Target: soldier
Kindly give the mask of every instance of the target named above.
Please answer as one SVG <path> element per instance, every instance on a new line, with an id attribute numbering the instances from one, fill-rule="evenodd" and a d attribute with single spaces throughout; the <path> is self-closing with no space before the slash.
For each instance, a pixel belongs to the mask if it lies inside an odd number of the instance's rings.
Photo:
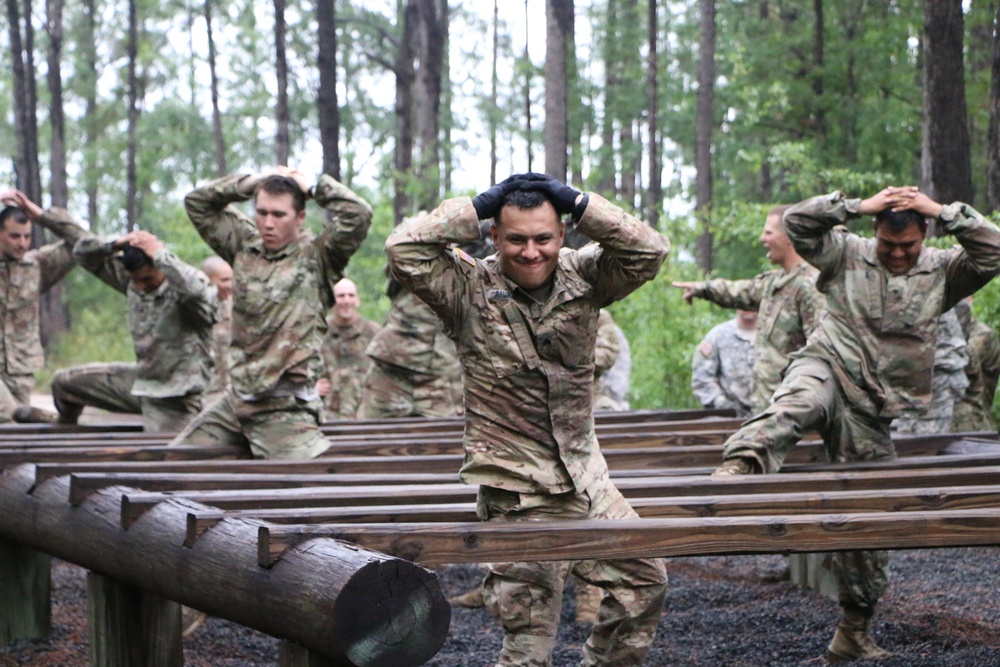
<path id="1" fill-rule="evenodd" d="M 324 366 L 324 376 L 317 382 L 317 391 L 325 400 L 325 419 L 354 419 L 360 404 L 364 379 L 371 366 L 371 361 L 365 354 L 365 349 L 379 329 L 378 324 L 362 317 L 358 311 L 360 301 L 355 283 L 346 277 L 334 285 L 335 303 L 328 323 L 329 328 L 321 349 Z"/>
<path id="2" fill-rule="evenodd" d="M 329 447 L 318 426 L 321 405 L 315 387 L 321 362 L 319 354 L 327 313 L 334 303 L 332 289 L 350 258 L 364 240 L 371 222 L 371 207 L 348 188 L 326 174 L 312 187 L 300 171 L 281 166 L 264 173 L 226 176 L 188 194 L 184 201 L 189 217 L 205 241 L 234 268 L 233 315 L 228 388 L 224 396 L 206 407 L 172 443 L 225 443 L 247 445 L 255 458 L 313 458 Z M 312 198 L 328 212 L 323 230 L 317 237 L 304 228 L 306 198 Z M 234 204 L 255 197 L 254 218 L 250 219 Z"/>
<path id="3" fill-rule="evenodd" d="M 758 317 L 757 311 L 738 309 L 737 317 L 713 327 L 697 347 L 693 356 L 691 385 L 692 391 L 705 408 L 734 409 L 739 417 L 748 417 L 751 413 L 751 386 L 755 357 L 754 342 L 755 328 Z"/>
<path id="4" fill-rule="evenodd" d="M 134 231 L 108 243 L 91 236 L 77 242 L 73 253 L 81 266 L 127 297 L 129 325 L 137 363 L 92 363 L 58 371 L 52 379 L 52 395 L 61 423 L 75 424 L 86 405 L 90 405 L 114 412 L 141 414 L 145 432 L 179 432 L 200 409 L 202 394 L 212 373 L 211 334 L 218 310 L 217 291 L 202 272 L 179 260 L 150 232 Z"/>
<path id="5" fill-rule="evenodd" d="M 825 299 L 815 288 L 817 271 L 798 254 L 785 231 L 781 216 L 790 206 L 775 206 L 769 211 L 759 240 L 766 250 L 768 261 L 782 268 L 760 274 L 751 279 L 734 281 L 718 279 L 702 282 L 674 282 L 674 287 L 684 288 L 684 299 L 690 304 L 693 298 L 701 298 L 724 307 L 758 311 L 755 341 L 755 359 L 752 378 L 751 411 L 756 413 L 764 410 L 778 386 L 790 355 L 805 345 L 807 338 L 818 323 Z"/>
<path id="6" fill-rule="evenodd" d="M 629 409 L 627 397 L 631 364 L 630 348 L 623 331 L 618 327 L 609 311 L 602 309 L 599 316 L 597 340 L 595 347 L 595 411 L 623 411 Z"/>
<path id="7" fill-rule="evenodd" d="M 961 400 L 955 407 L 953 430 L 957 432 L 984 431 L 995 431 L 997 427 L 992 410 L 998 379 L 1000 375 L 1000 339 L 990 327 L 974 318 L 971 312 L 972 299 L 971 295 L 955 308 L 967 340 L 966 349 L 969 359 L 965 370 L 969 382 L 966 392 Z"/>
<path id="8" fill-rule="evenodd" d="M 958 202 L 943 207 L 913 187 L 888 187 L 866 200 L 850 199 L 839 192 L 806 200 L 785 212 L 785 227 L 797 251 L 820 271 L 816 287 L 827 296 L 825 314 L 805 347 L 795 354 L 770 407 L 745 423 L 724 445 L 724 462 L 715 474 L 775 473 L 801 434 L 820 432 L 831 461 L 891 459 L 895 456 L 888 425 L 904 406 L 925 406 L 929 399 L 938 317 L 963 298 L 979 289 L 1000 271 L 1000 230 L 968 205 Z M 843 616 L 827 651 L 831 662 L 888 655 L 868 635 L 869 622 L 886 584 L 888 554 L 882 550 L 836 553 L 834 561 Z M 961 247 L 943 250 L 923 246 L 927 217 L 936 219 L 944 231 L 955 236 Z M 862 239 L 838 225 L 864 215 L 874 215 L 874 239 Z"/>
<path id="9" fill-rule="evenodd" d="M 30 396 L 34 386 L 34 373 L 43 367 L 44 359 L 39 326 L 39 298 L 65 276 L 75 266 L 72 254 L 73 244 L 90 233 L 77 224 L 65 209 L 55 208 L 45 211 L 17 189 L 0 192 L 0 201 L 6 206 L 0 213 L 0 288 L 4 305 L 0 318 L 3 334 L 0 338 L 0 381 L 0 424 L 14 420 L 48 422 L 56 418 L 55 414 L 30 406 Z M 31 251 L 32 223 L 37 223 L 57 236 L 61 240 Z"/>
<path id="10" fill-rule="evenodd" d="M 465 462 L 459 475 L 464 483 L 480 485 L 476 511 L 483 521 L 510 521 L 636 518 L 636 514 L 611 482 L 593 430 L 594 347 L 600 308 L 624 297 L 657 274 L 670 246 L 666 238 L 594 193 L 584 194 L 543 175 L 515 175 L 471 200 L 464 197 L 446 200 L 438 208 L 399 227 L 385 243 L 390 264 L 397 279 L 434 309 L 457 344 L 465 376 Z M 505 635 L 498 665 L 547 665 L 554 645 L 565 578 L 569 571 L 606 590 L 592 634 L 583 648 L 585 665 L 641 665 L 654 637 L 666 590 L 666 573 L 659 558 L 608 561 L 491 563 L 484 584 L 485 599 L 499 616 Z M 496 255 L 480 261 L 448 246 L 477 238 L 481 221 L 492 217 Z M 560 249 L 565 232 L 559 215 L 572 214 L 581 232 L 598 242 L 578 250 Z"/>
<path id="11" fill-rule="evenodd" d="M 212 332 L 212 354 L 214 361 L 214 369 L 208 386 L 203 395 L 203 404 L 207 405 L 223 395 L 229 382 L 228 361 L 228 353 L 231 340 L 232 308 L 232 267 L 218 255 L 208 257 L 202 262 L 201 269 L 217 289 L 219 305 L 217 319 Z"/>
<path id="12" fill-rule="evenodd" d="M 892 424 L 892 429 L 900 433 L 917 434 L 938 434 L 950 432 L 956 404 L 962 399 L 969 385 L 966 369 L 969 359 L 965 337 L 958 317 L 954 308 L 941 315 L 938 322 L 931 386 L 931 401 L 924 412 L 913 407 L 904 408 L 899 416 Z"/>

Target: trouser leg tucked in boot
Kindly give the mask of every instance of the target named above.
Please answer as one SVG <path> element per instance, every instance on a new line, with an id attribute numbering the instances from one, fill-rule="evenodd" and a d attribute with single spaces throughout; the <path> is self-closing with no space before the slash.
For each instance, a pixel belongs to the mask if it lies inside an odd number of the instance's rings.
<path id="1" fill-rule="evenodd" d="M 872 613 L 870 609 L 853 606 L 844 606 L 843 615 L 832 641 L 828 646 L 827 659 L 831 664 L 861 659 L 878 659 L 887 657 L 892 654 L 877 645 L 869 634 L 869 626 Z"/>

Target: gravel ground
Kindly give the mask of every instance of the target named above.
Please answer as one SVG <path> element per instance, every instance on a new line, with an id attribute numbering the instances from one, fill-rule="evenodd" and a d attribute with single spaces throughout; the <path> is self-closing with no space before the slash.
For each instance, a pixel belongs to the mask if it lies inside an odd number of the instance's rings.
<path id="1" fill-rule="evenodd" d="M 678 558 L 669 562 L 670 591 L 658 634 L 646 666 L 681 665 L 716 667 L 742 667 L 820 665 L 839 613 L 835 602 L 786 583 L 760 584 L 756 580 L 757 557 Z M 875 635 L 879 643 L 894 654 L 889 660 L 853 663 L 886 667 L 1000 667 L 1000 596 L 994 597 L 1000 565 L 1000 550 L 974 548 L 897 552 L 893 555 L 891 584 L 876 617 Z M 58 562 L 53 569 L 54 598 L 52 639 L 44 642 L 23 642 L 0 649 L 0 667 L 87 667 L 85 579 L 82 569 Z M 277 664 L 277 641 L 260 633 L 217 619 L 209 619 L 185 644 L 186 665 L 190 667 L 272 667 Z M 454 610 L 450 636 L 439 654 L 427 664 L 439 667 L 491 666 L 502 640 L 497 625 L 485 610 Z M 581 647 L 590 629 L 573 623 L 573 602 L 568 589 L 553 667 L 579 665 Z M 462 592 L 479 580 L 479 570 L 472 566 L 449 566 L 439 571 L 446 596 Z M 777 563 L 779 557 L 762 557 Z"/>

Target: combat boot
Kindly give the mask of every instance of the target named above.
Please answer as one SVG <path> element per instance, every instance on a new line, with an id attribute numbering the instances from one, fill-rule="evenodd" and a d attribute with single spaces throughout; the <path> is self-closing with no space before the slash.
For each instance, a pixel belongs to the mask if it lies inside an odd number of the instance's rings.
<path id="1" fill-rule="evenodd" d="M 479 585 L 460 595 L 449 598 L 448 601 L 451 605 L 467 608 L 480 608 L 485 606 L 482 586 Z"/>
<path id="2" fill-rule="evenodd" d="M 736 457 L 724 461 L 711 475 L 716 476 L 743 475 L 758 474 L 761 472 L 758 468 L 756 463 L 753 459 Z"/>
<path id="3" fill-rule="evenodd" d="M 57 419 L 58 415 L 54 412 L 31 406 L 18 406 L 14 411 L 12 416 L 14 421 L 20 423 L 54 423 Z"/>
<path id="4" fill-rule="evenodd" d="M 872 612 L 853 606 L 844 606 L 843 615 L 836 632 L 828 647 L 827 662 L 832 664 L 861 659 L 879 659 L 889 657 L 891 653 L 879 647 L 867 632 Z"/>
<path id="5" fill-rule="evenodd" d="M 604 592 L 600 587 L 591 585 L 577 578 L 576 585 L 576 614 L 575 619 L 577 623 L 584 624 L 592 624 L 596 621 L 598 611 Z"/>

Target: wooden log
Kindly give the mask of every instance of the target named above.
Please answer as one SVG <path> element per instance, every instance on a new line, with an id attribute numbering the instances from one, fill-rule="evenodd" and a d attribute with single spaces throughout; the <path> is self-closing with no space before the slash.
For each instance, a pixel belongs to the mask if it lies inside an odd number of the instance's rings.
<path id="1" fill-rule="evenodd" d="M 0 477 L 0 535 L 150 592 L 278 637 L 291 640 L 330 657 L 360 665 L 420 665 L 434 655 L 445 640 L 451 611 L 439 588 L 436 575 L 405 561 L 330 540 L 318 540 L 293 551 L 268 571 L 259 569 L 256 556 L 256 523 L 226 520 L 220 523 L 190 549 L 183 546 L 188 511 L 207 508 L 174 501 L 155 507 L 126 531 L 118 525 L 117 508 L 124 489 L 109 489 L 93 494 L 79 508 L 68 505 L 68 478 L 55 478 L 31 491 L 35 477 L 29 465 L 4 471 Z"/>
<path id="2" fill-rule="evenodd" d="M 337 662 L 329 658 L 307 648 L 289 641 L 284 640 L 279 643 L 279 654 L 278 667 L 341 667 L 342 663 Z"/>
<path id="3" fill-rule="evenodd" d="M 51 580 L 50 576 L 51 556 L 8 539 L 0 537 L 0 646 L 19 640 L 47 638 L 51 631 Z"/>
<path id="4" fill-rule="evenodd" d="M 88 602 L 88 625 L 91 665 L 98 667 L 183 667 L 183 650 L 181 640 L 181 612 L 179 604 L 93 572 L 88 572 L 87 580 Z"/>
<path id="5" fill-rule="evenodd" d="M 916 512 L 687 519 L 639 519 L 623 521 L 598 521 L 560 522 L 535 522 L 428 524 L 261 525 L 258 536 L 259 563 L 264 566 L 276 561 L 290 546 L 320 537 L 343 540 L 426 564 L 669 557 L 738 554 L 836 551 L 864 549 L 897 549 L 1000 545 L 1000 508 L 930 512 Z"/>
<path id="6" fill-rule="evenodd" d="M 132 461 L 203 460 L 248 458 L 248 454 L 244 449 L 225 446 L 182 446 L 168 447 L 164 445 L 145 447 L 138 446 L 120 447 L 42 447 L 31 449 L 12 449 L 0 448 L 0 470 L 28 463 L 42 462 L 111 461 Z"/>

